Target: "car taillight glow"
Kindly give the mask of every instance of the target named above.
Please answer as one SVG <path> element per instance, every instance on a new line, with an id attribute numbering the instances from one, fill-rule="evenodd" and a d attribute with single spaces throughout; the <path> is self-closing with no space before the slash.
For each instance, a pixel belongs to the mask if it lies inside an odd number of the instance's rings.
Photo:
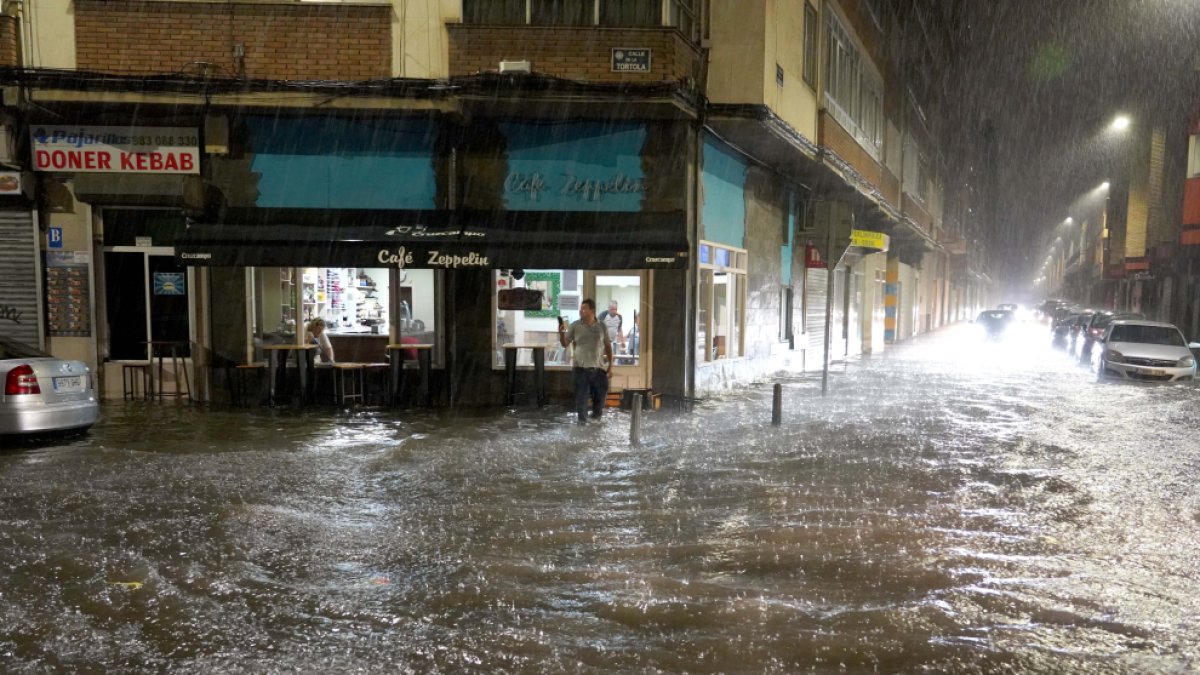
<path id="1" fill-rule="evenodd" d="M 20 395 L 41 394 L 40 386 L 32 367 L 27 364 L 23 364 L 14 368 L 7 373 L 5 384 L 5 396 Z"/>

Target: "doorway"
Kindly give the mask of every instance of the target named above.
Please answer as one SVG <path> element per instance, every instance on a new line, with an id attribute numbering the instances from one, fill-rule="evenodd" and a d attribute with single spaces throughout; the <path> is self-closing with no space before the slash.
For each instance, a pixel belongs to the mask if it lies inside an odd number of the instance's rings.
<path id="1" fill-rule="evenodd" d="M 613 333 L 613 351 L 614 355 L 613 374 L 609 387 L 613 390 L 649 388 L 648 366 L 651 355 L 649 348 L 650 324 L 648 310 L 648 273 L 642 270 L 586 271 L 584 282 L 585 297 L 595 298 L 598 317 L 604 319 Z M 606 314 L 614 301 L 620 318 L 615 320 Z"/>
<path id="2" fill-rule="evenodd" d="M 147 360 L 151 358 L 151 341 L 168 341 L 180 343 L 180 356 L 190 356 L 190 320 L 191 276 L 187 268 L 177 263 L 172 247 L 135 247 L 115 246 L 105 248 L 105 294 L 109 360 Z"/>

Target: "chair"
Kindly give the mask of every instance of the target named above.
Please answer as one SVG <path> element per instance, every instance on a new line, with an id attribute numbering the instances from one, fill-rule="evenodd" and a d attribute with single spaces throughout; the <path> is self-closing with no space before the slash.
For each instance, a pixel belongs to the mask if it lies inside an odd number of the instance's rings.
<path id="1" fill-rule="evenodd" d="M 151 390 L 149 367 L 149 362 L 130 362 L 122 364 L 123 388 L 123 401 L 137 400 L 137 380 L 140 373 L 141 385 L 141 397 L 144 401 L 149 398 Z"/>

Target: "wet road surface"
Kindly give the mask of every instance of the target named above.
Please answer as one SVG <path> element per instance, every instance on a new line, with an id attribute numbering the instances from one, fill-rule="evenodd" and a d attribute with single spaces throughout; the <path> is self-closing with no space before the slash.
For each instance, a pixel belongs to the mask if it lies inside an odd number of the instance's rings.
<path id="1" fill-rule="evenodd" d="M 627 415 L 579 429 L 564 409 L 399 414 L 387 411 L 210 410 L 182 405 L 110 404 L 102 424 L 82 438 L 7 449 L 0 456 L 0 672 L 263 673 L 915 672 L 1176 673 L 1200 669 L 1200 496 L 1200 392 L 1194 387 L 1105 384 L 1052 348 L 1041 326 L 1002 344 L 985 343 L 961 326 L 834 369 L 829 399 L 819 397 L 819 375 L 785 379 L 784 426 L 770 428 L 771 387 L 764 385 L 710 399 L 690 415 L 646 414 L 643 446 L 629 447 Z"/>

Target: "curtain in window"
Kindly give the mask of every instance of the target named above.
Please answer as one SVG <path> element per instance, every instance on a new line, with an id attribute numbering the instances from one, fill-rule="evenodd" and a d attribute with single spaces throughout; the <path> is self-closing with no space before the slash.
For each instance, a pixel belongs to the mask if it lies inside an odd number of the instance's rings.
<path id="1" fill-rule="evenodd" d="M 464 23 L 473 24 L 526 24 L 526 0 L 463 0 L 463 17 Z"/>
<path id="2" fill-rule="evenodd" d="M 531 23 L 535 25 L 578 26 L 593 25 L 593 18 L 594 4 L 593 0 L 531 0 Z"/>
<path id="3" fill-rule="evenodd" d="M 607 26 L 652 27 L 662 25 L 662 0 L 601 0 L 600 9 L 600 24 Z"/>

